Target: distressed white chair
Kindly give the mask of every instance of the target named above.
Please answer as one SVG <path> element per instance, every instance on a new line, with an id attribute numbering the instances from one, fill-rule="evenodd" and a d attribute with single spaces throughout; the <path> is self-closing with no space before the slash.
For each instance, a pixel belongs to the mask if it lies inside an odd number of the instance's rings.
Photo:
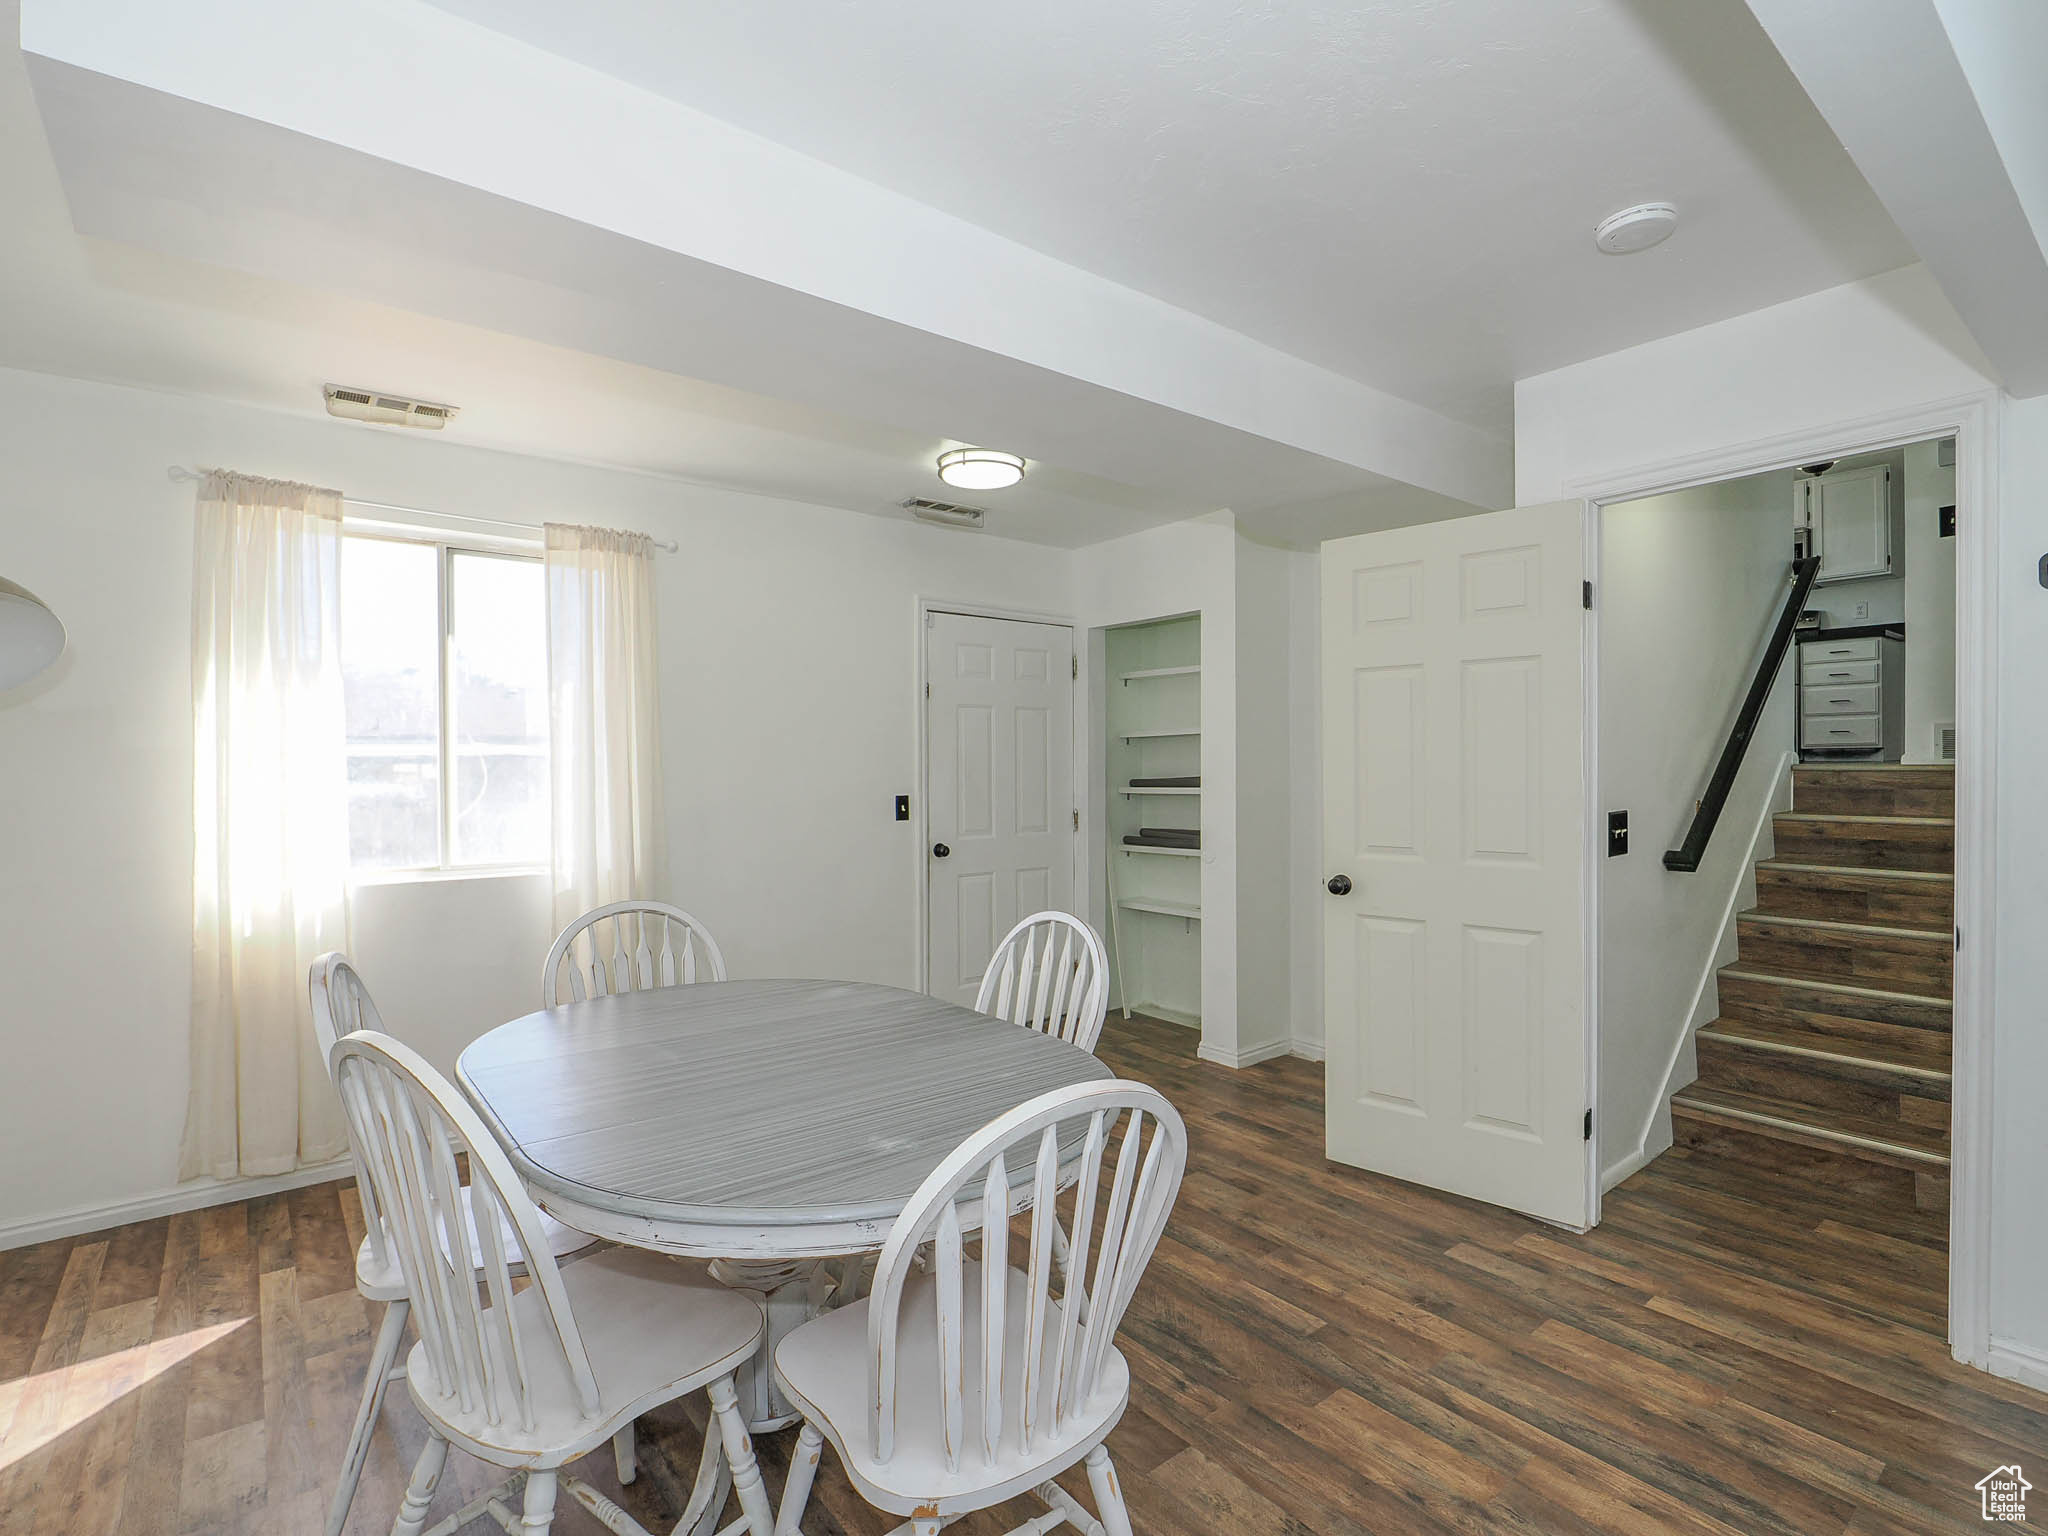
<path id="1" fill-rule="evenodd" d="M 1058 1037 L 1093 1052 L 1103 1028 L 1107 1006 L 1107 962 L 1102 940 L 1086 922 L 1065 912 L 1042 911 L 1021 920 L 998 945 L 987 966 L 975 1004 L 976 1010 Z"/>
<path id="2" fill-rule="evenodd" d="M 377 1205 L 374 1189 L 358 1167 L 357 1183 L 367 1232 L 356 1256 L 356 1285 L 364 1299 L 385 1307 L 340 1476 L 327 1516 L 325 1536 L 338 1536 L 346 1521 L 389 1381 L 404 1375 L 397 1358 L 411 1304 L 406 1282 Z M 382 1018 L 359 972 L 344 954 L 330 951 L 314 960 L 309 973 L 309 997 L 314 1030 L 324 1061 L 329 1061 L 337 1038 L 359 1030 L 385 1032 Z M 542 1226 L 550 1252 L 559 1257 L 590 1246 L 596 1239 L 543 1215 Z M 635 1449 L 630 1425 L 618 1445 L 620 1480 L 633 1481 Z M 470 1194 L 462 1190 L 462 1224 L 472 1258 L 480 1255 Z M 516 1234 L 505 1226 L 499 1234 L 510 1263 L 523 1264 L 525 1256 Z"/>
<path id="3" fill-rule="evenodd" d="M 1143 1085 L 1113 1080 L 1056 1090 L 1020 1106 L 968 1138 L 921 1186 L 890 1231 L 869 1297 L 797 1328 L 776 1349 L 777 1375 L 805 1416 L 776 1527 L 779 1536 L 797 1533 L 825 1441 L 830 1442 L 858 1492 L 877 1509 L 911 1517 L 896 1536 L 931 1536 L 956 1518 L 1030 1491 L 1050 1510 L 1011 1534 L 1042 1533 L 1068 1522 L 1092 1536 L 1131 1536 L 1129 1516 L 1104 1441 L 1128 1404 L 1130 1377 L 1113 1338 L 1162 1233 L 1184 1173 L 1186 1142 L 1181 1117 L 1159 1093 Z M 1052 1480 L 1085 1459 L 1099 1519 Z M 1073 1275 L 1093 1274 L 1084 1288 L 1055 1285 L 1054 1231 L 1071 1243 Z M 1009 1265 L 1012 1215 L 1029 1211 L 1023 1268 Z M 1106 1202 L 1101 1199 L 1102 1171 L 1122 1127 Z M 927 1240 L 934 1245 L 930 1270 L 918 1272 L 912 1257 Z M 979 1257 L 967 1257 L 966 1236 L 979 1229 Z"/>
<path id="4" fill-rule="evenodd" d="M 514 1536 L 547 1536 L 561 1487 L 619 1536 L 649 1536 L 623 1508 L 562 1467 L 610 1440 L 640 1413 L 705 1389 L 743 1515 L 719 1535 L 771 1536 L 773 1515 L 736 1397 L 733 1371 L 759 1349 L 766 1317 L 757 1299 L 714 1283 L 701 1268 L 642 1250 L 617 1247 L 560 1267 L 541 1238 L 540 1213 L 479 1117 L 421 1056 L 390 1036 L 361 1031 L 339 1039 L 330 1057 L 356 1156 L 375 1194 L 408 1288 L 419 1340 L 408 1356 L 405 1380 L 429 1432 L 393 1527 L 393 1536 L 420 1536 L 452 1443 L 514 1475 L 434 1528 L 440 1534 L 487 1513 Z M 474 1265 L 442 1239 L 460 1217 L 457 1156 L 468 1154 L 479 1250 Z M 508 1226 L 525 1245 L 529 1286 L 515 1293 L 510 1257 L 500 1235 Z M 506 1502 L 523 1481 L 520 1513 Z"/>
<path id="5" fill-rule="evenodd" d="M 584 913 L 565 928 L 552 945 L 543 964 L 542 1007 L 599 996 L 691 983 L 700 980 L 725 981 L 725 962 L 714 938 L 701 922 L 678 908 L 654 901 L 636 900 L 606 904 Z M 569 996 L 561 994 L 566 979 Z"/>
<path id="6" fill-rule="evenodd" d="M 1024 918 L 1012 928 L 991 956 L 976 998 L 975 1010 L 1058 1037 L 1093 1053 L 1106 1020 L 1108 972 L 1105 947 L 1092 927 L 1070 913 L 1048 910 Z M 850 1257 L 840 1261 L 832 1299 L 842 1301 L 863 1295 L 872 1281 L 864 1258 Z M 1068 1259 L 1062 1237 L 1055 1232 L 1055 1259 L 1064 1274 Z"/>

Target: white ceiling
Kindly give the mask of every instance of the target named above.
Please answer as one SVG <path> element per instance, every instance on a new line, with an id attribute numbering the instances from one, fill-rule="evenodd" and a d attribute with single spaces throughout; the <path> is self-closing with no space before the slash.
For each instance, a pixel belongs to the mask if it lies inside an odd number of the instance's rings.
<path id="1" fill-rule="evenodd" d="M 446 435 L 449 441 L 616 467 L 886 515 L 907 495 L 948 496 L 930 466 L 950 440 L 709 383 L 488 328 L 455 322 L 313 285 L 270 280 L 75 233 L 17 49 L 0 49 L 0 205 L 9 211 L 0 251 L 0 365 L 202 395 L 302 415 L 322 415 L 321 383 L 350 382 L 460 403 L 464 413 Z M 1023 486 L 989 502 L 994 531 L 1036 542 L 1077 546 L 1214 510 L 1210 500 L 1152 491 L 1039 464 Z M 337 430 L 376 432 L 402 429 L 337 425 Z M 16 6 L 0 8 L 11 34 Z"/>
<path id="2" fill-rule="evenodd" d="M 1333 370 L 1482 426 L 1507 428 L 1513 380 L 1905 264 L 1913 255 L 1745 6 L 1689 0 L 1382 0 L 1344 7 L 1271 0 L 1040 0 L 999 10 L 932 0 L 750 0 L 680 6 L 669 0 L 432 0 L 432 4 L 649 89 Z M 1650 198 L 1677 202 L 1686 222 L 1667 248 L 1630 261 L 1600 256 L 1590 229 L 1613 209 Z"/>
<path id="3" fill-rule="evenodd" d="M 1230 504 L 1253 535 L 1289 544 L 1468 510 L 1493 480 L 1514 378 L 1901 264 L 1910 254 L 1741 6 L 1586 0 L 1565 10 L 1480 0 L 1323 12 L 1213 0 L 1107 7 L 1053 0 L 1007 12 L 991 37 L 984 12 L 919 0 L 683 7 L 619 0 L 559 8 L 534 0 L 435 0 L 440 8 L 836 167 L 847 251 L 859 250 L 854 204 L 867 183 L 902 195 L 873 222 L 965 241 L 980 228 L 1050 258 L 1013 295 L 1054 287 L 1076 336 L 1131 373 L 1066 367 L 1050 352 L 863 305 L 815 280 L 674 246 L 694 262 L 656 268 L 647 239 L 573 244 L 560 206 L 416 159 L 357 162 L 381 151 L 148 75 L 169 50 L 135 30 L 136 67 L 88 65 L 153 89 L 36 110 L 19 52 L 0 57 L 0 196 L 14 217 L 0 252 L 0 364 L 127 381 L 312 412 L 323 378 L 455 401 L 461 440 L 887 513 L 905 495 L 944 495 L 929 464 L 958 434 L 1033 454 L 1025 486 L 989 499 L 997 532 L 1072 547 Z M 1626 263 L 1593 252 L 1589 227 L 1614 206 L 1653 195 L 1680 202 L 1688 222 L 1669 246 Z M 1027 302 L 1001 302 L 993 269 L 943 251 L 933 263 L 977 312 L 1045 333 Z M 1110 311 L 1198 354 L 1247 359 L 1244 368 L 1174 369 L 1098 317 Z M 219 220 L 221 203 L 303 164 L 319 240 L 287 191 Z M 544 288 L 503 250 L 604 273 Z M 783 243 L 816 268 L 844 255 L 824 236 Z M 573 230 L 635 235 L 589 203 Z M 409 0 L 365 0 L 365 9 L 410 24 Z M 196 128 L 165 106 L 187 97 L 213 116 Z M 449 121 L 474 118 L 475 96 L 450 92 Z M 486 53 L 470 29 L 449 43 L 463 59 Z M 189 128 L 185 154 L 150 154 Z M 53 164 L 44 126 L 69 141 Z"/>

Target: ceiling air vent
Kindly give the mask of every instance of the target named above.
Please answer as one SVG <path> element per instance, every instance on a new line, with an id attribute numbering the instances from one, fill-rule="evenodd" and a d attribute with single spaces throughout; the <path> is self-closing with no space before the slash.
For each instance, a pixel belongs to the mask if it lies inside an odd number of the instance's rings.
<path id="1" fill-rule="evenodd" d="M 357 420 L 427 429 L 440 429 L 458 412 L 458 408 L 360 389 L 328 384 L 323 389 L 326 409 L 334 416 Z"/>
<path id="2" fill-rule="evenodd" d="M 910 496 L 899 504 L 920 520 L 952 527 L 975 529 L 982 528 L 986 512 L 980 508 Z"/>

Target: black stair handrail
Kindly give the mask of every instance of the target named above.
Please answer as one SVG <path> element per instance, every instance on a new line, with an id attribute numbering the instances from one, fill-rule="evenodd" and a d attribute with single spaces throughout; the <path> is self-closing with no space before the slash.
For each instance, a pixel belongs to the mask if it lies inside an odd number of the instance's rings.
<path id="1" fill-rule="evenodd" d="M 1664 868 L 1676 872 L 1697 872 L 1797 627 L 1797 621 L 1819 570 L 1819 556 L 1810 556 L 1791 562 L 1792 591 L 1775 623 L 1765 651 L 1680 847 L 1663 853 Z"/>

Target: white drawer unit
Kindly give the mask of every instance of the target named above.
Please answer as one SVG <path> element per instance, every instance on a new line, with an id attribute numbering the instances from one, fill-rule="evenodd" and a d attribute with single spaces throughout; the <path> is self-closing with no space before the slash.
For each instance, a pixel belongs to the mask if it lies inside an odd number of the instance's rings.
<path id="1" fill-rule="evenodd" d="M 1871 634 L 1844 638 L 1816 637 L 1800 645 L 1798 683 L 1799 745 L 1802 756 L 1821 759 L 1833 756 L 1895 761 L 1903 755 L 1903 642 L 1889 634 Z"/>
<path id="2" fill-rule="evenodd" d="M 1807 749 L 1859 750 L 1865 752 L 1883 747 L 1882 719 L 1876 715 L 1846 716 L 1807 716 L 1802 719 L 1802 746 Z"/>
<path id="3" fill-rule="evenodd" d="M 1871 635 L 1839 640 L 1828 639 L 1804 642 L 1800 647 L 1802 666 L 1810 666 L 1819 663 L 1874 662 L 1879 659 L 1883 637 Z"/>
<path id="4" fill-rule="evenodd" d="M 1800 677 L 1802 685 L 1823 687 L 1848 684 L 1873 684 L 1879 681 L 1879 662 L 1874 658 L 1867 661 L 1856 660 L 1840 661 L 1808 661 L 1802 666 Z"/>
<path id="5" fill-rule="evenodd" d="M 1880 685 L 1876 682 L 1842 685 L 1809 682 L 1804 685 L 1802 700 L 1803 712 L 1808 715 L 1878 715 L 1880 711 Z"/>

